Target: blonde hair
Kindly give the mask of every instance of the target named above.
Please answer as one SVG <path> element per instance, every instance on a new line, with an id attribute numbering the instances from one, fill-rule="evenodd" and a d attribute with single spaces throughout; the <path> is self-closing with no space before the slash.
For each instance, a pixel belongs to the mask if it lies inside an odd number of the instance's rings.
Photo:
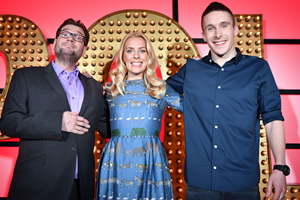
<path id="1" fill-rule="evenodd" d="M 123 57 L 125 49 L 125 45 L 129 38 L 140 38 L 144 39 L 148 56 L 147 63 L 147 67 L 143 73 L 143 77 L 146 88 L 150 96 L 154 98 L 158 99 L 162 98 L 165 94 L 166 90 L 166 85 L 165 81 L 157 77 L 156 73 L 156 69 L 157 63 L 154 51 L 150 41 L 144 34 L 138 32 L 134 32 L 126 35 L 122 40 L 119 52 L 116 68 L 111 71 L 110 75 L 113 83 L 109 86 L 107 86 L 108 90 L 108 94 L 112 96 L 113 99 L 120 95 L 125 95 L 125 81 L 127 78 L 128 71 L 126 66 L 123 60 Z"/>

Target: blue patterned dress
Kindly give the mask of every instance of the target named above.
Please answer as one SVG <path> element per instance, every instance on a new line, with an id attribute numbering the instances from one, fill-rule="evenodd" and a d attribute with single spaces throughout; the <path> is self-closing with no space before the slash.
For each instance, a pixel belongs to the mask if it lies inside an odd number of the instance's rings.
<path id="1" fill-rule="evenodd" d="M 159 137 L 162 117 L 166 107 L 169 105 L 177 110 L 182 111 L 182 97 L 167 85 L 167 90 L 165 96 L 161 99 L 156 99 L 151 97 L 146 90 L 143 79 L 142 80 L 126 81 L 126 96 L 119 95 L 116 99 L 112 100 L 108 99 L 110 114 L 110 118 L 112 137 L 106 145 L 101 155 L 98 169 L 96 195 L 97 200 L 115 199 L 126 200 L 161 200 L 174 200 L 171 180 L 169 172 L 169 167 L 167 158 Z"/>

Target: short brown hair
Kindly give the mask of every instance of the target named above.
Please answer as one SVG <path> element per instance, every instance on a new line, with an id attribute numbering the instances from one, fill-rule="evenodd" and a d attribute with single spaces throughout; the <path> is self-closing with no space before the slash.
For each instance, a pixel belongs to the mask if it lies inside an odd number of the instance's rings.
<path id="1" fill-rule="evenodd" d="M 56 33 L 56 39 L 57 39 L 63 27 L 67 25 L 74 25 L 80 27 L 83 31 L 85 36 L 84 40 L 84 44 L 86 47 L 89 41 L 89 35 L 88 31 L 83 23 L 79 20 L 75 21 L 74 19 L 70 18 L 66 20 L 65 20 L 58 29 Z"/>
<path id="2" fill-rule="evenodd" d="M 216 11 L 222 11 L 227 12 L 231 15 L 233 22 L 233 26 L 235 26 L 235 20 L 232 12 L 228 7 L 221 3 L 217 2 L 214 2 L 210 3 L 208 7 L 205 10 L 202 15 L 201 22 L 202 29 L 204 32 L 203 22 L 203 18 L 208 14 L 211 12 Z"/>

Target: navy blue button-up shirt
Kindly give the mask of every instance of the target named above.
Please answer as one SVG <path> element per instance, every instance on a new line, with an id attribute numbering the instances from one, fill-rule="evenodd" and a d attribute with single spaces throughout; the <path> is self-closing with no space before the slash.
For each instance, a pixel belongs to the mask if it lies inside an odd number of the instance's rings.
<path id="1" fill-rule="evenodd" d="M 185 173 L 185 179 L 188 185 L 200 188 L 226 192 L 231 191 L 240 190 L 257 186 L 259 179 L 260 172 L 259 167 L 259 160 L 260 114 L 265 124 L 275 120 L 283 120 L 280 95 L 269 66 L 266 61 L 257 57 L 242 55 L 237 48 L 237 56 L 227 62 L 221 67 L 213 61 L 209 55 L 198 61 L 190 59 L 187 62 L 176 74 L 167 79 L 167 83 L 171 85 L 177 92 L 184 93 L 184 113 L 185 135 L 186 150 Z"/>

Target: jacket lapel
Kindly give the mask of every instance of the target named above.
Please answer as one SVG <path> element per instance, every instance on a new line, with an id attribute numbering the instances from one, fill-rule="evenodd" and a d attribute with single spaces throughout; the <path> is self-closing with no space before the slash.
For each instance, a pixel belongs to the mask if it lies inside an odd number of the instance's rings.
<path id="1" fill-rule="evenodd" d="M 89 83 L 88 84 L 88 79 L 83 75 L 80 73 L 79 72 L 79 77 L 81 81 L 84 88 L 84 95 L 83 102 L 81 107 L 80 114 L 82 116 L 88 107 L 89 102 L 91 97 L 91 87 Z"/>
<path id="2" fill-rule="evenodd" d="M 67 98 L 65 91 L 62 85 L 53 68 L 51 63 L 45 67 L 45 72 L 44 70 L 45 77 L 53 88 L 57 95 L 57 99 L 61 102 L 66 109 L 66 110 L 70 110 L 70 109 Z"/>

